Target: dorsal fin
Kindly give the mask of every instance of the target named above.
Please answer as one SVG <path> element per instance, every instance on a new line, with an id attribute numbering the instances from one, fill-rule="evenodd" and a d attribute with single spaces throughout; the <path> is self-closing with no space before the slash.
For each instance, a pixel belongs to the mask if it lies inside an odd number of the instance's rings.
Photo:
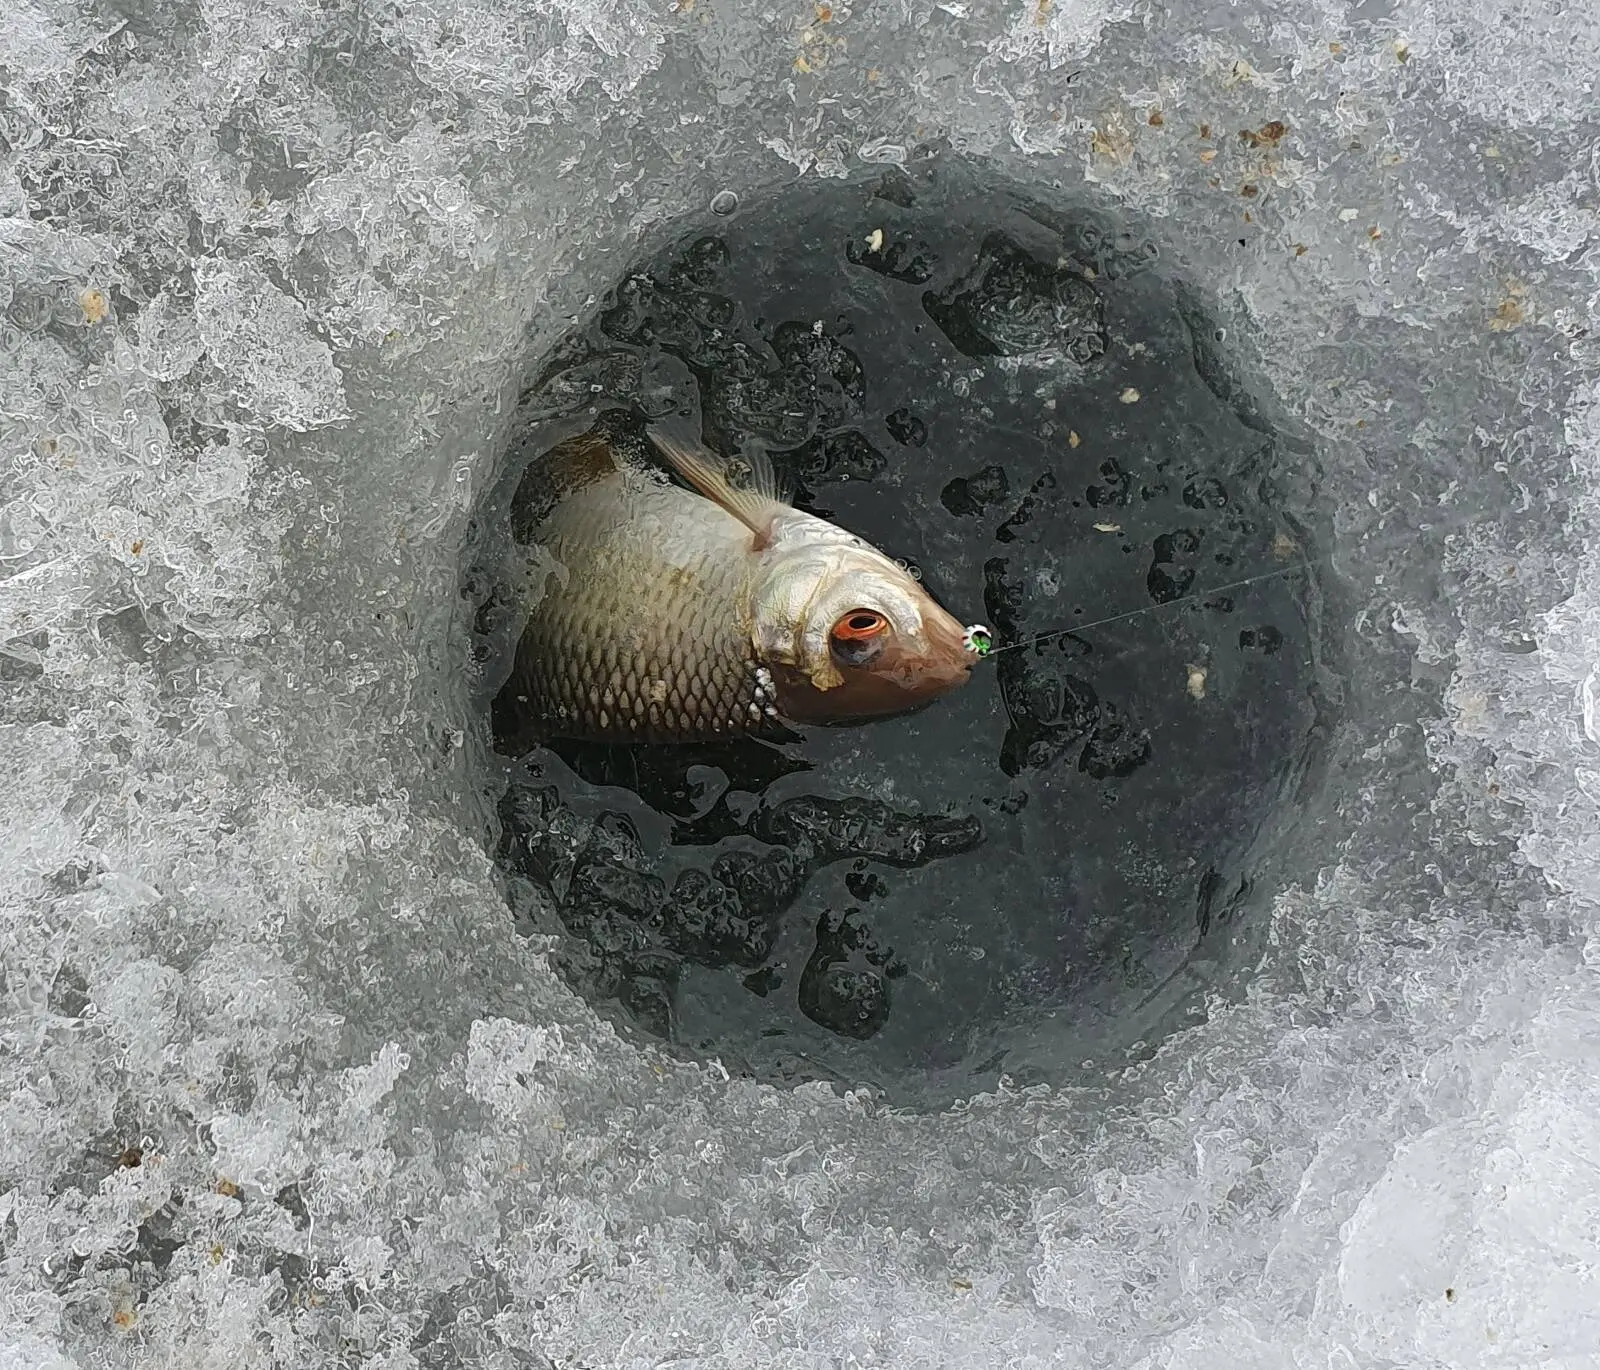
<path id="1" fill-rule="evenodd" d="M 729 478 L 727 462 L 688 437 L 655 424 L 647 429 L 649 438 L 675 470 L 697 491 L 720 506 L 750 528 L 756 539 L 755 547 L 758 551 L 770 542 L 774 518 L 785 507 L 774 468 L 764 452 L 742 459 L 750 468 L 749 477 L 736 485 Z"/>

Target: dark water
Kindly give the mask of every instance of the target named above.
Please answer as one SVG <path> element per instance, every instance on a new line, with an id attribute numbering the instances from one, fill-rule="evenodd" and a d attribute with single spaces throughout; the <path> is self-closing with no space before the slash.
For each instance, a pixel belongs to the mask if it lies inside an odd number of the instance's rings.
<path id="1" fill-rule="evenodd" d="M 646 417 L 678 411 L 700 418 L 709 445 L 730 455 L 760 444 L 798 487 L 798 502 L 904 558 L 959 619 L 989 622 L 1001 645 L 1077 625 L 1094 625 L 993 657 L 966 688 L 909 718 L 807 733 L 788 744 L 536 749 L 523 755 L 513 710 L 493 715 L 508 786 L 501 807 L 510 902 L 528 930 L 559 935 L 557 961 L 574 986 L 636 1029 L 764 1077 L 866 1080 L 908 1097 L 980 1088 L 1002 1071 L 1033 1079 L 1149 1037 L 1205 987 L 1223 940 L 1270 893 L 1271 853 L 1327 731 L 1315 576 L 1305 569 L 1211 592 L 1314 556 L 1312 458 L 1276 437 L 1224 360 L 1226 341 L 1195 302 L 1204 295 L 1168 278 L 1153 242 L 1099 212 L 1040 203 L 952 161 L 930 158 L 864 183 L 792 189 L 666 238 L 533 373 L 467 592 L 478 600 L 484 707 L 505 677 L 518 624 L 516 587 L 540 504 L 539 456 L 561 438 L 600 423 L 629 443 Z"/>

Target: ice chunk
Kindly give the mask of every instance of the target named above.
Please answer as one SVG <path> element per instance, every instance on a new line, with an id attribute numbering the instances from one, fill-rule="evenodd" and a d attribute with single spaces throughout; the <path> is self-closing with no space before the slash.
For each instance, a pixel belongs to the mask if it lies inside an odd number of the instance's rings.
<path id="1" fill-rule="evenodd" d="M 8 69 L 25 81 L 40 81 L 67 74 L 95 43 L 98 37 L 87 16 L 76 12 L 74 5 L 46 0 L 16 0 L 0 25 L 0 69 Z"/>
<path id="2" fill-rule="evenodd" d="M 195 313 L 198 337 L 216 366 L 229 381 L 236 401 L 264 422 L 302 431 L 348 418 L 343 381 L 329 346 L 311 332 L 303 305 L 276 284 L 255 263 L 210 259 L 197 264 Z"/>
<path id="3" fill-rule="evenodd" d="M 1479 1124 L 1468 1122 L 1442 1126 L 1405 1145 L 1393 1158 L 1380 1181 L 1369 1189 L 1343 1231 L 1344 1249 L 1339 1268 L 1339 1289 L 1349 1309 L 1379 1323 L 1405 1328 L 1422 1308 L 1453 1300 L 1453 1293 L 1473 1215 L 1472 1202 L 1483 1157 L 1494 1143 Z M 1399 1336 L 1390 1351 L 1404 1355 L 1409 1337 Z"/>
<path id="4" fill-rule="evenodd" d="M 1408 0 L 1396 9 L 1392 53 L 1397 62 L 1421 61 L 1435 64 L 1448 72 L 1447 99 L 1489 125 L 1513 128 L 1569 126 L 1589 117 L 1596 91 L 1595 73 L 1571 61 L 1570 44 L 1590 40 L 1600 28 L 1591 15 L 1575 23 L 1559 0 L 1481 0 L 1469 9 L 1445 13 L 1417 0 Z"/>
<path id="5" fill-rule="evenodd" d="M 49 627 L 72 610 L 84 593 L 86 579 L 82 566 L 72 557 L 60 556 L 0 578 L 0 643 L 29 636 Z M 22 539 L 17 539 L 17 523 L 28 514 L 25 509 L 7 517 L 16 552 L 28 551 L 32 540 L 24 533 Z"/>
<path id="6" fill-rule="evenodd" d="M 186 305 L 168 291 L 161 291 L 140 313 L 137 321 L 139 361 L 142 367 L 152 379 L 163 382 L 172 381 L 187 375 L 206 349 L 194 308 Z"/>
<path id="7" fill-rule="evenodd" d="M 48 785 L 38 786 L 34 777 L 69 770 L 78 758 L 78 747 L 70 731 L 44 723 L 25 725 L 9 723 L 0 726 L 0 755 L 13 779 L 6 805 L 0 811 L 1 832 L 7 857 L 2 888 L 10 888 L 14 898 L 37 893 L 37 881 L 62 867 L 76 849 L 79 829 Z"/>
<path id="8" fill-rule="evenodd" d="M 611 100 L 621 99 L 657 64 L 664 32 L 650 7 L 632 3 L 613 5 L 583 0 L 550 0 L 530 8 L 506 0 L 493 0 L 464 11 L 422 5 L 401 7 L 389 17 L 395 36 L 409 46 L 426 81 L 444 91 L 530 98 L 536 117 L 566 110 L 573 96 L 586 84 L 594 81 Z"/>

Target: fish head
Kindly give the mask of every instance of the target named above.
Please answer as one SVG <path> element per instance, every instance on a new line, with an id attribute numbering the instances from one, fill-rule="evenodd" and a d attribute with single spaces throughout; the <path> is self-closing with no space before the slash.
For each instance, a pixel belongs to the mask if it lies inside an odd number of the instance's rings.
<path id="1" fill-rule="evenodd" d="M 797 513 L 779 522 L 752 600 L 756 653 L 773 673 L 780 713 L 796 722 L 827 723 L 880 717 L 912 710 L 964 683 L 978 658 L 962 625 L 937 603 L 906 569 L 863 540 L 814 517 Z"/>

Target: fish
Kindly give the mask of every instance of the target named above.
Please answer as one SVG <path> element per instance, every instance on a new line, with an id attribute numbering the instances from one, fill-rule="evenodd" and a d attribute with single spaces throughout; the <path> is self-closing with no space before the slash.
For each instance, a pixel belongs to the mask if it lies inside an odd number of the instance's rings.
<path id="1" fill-rule="evenodd" d="M 862 538 L 785 500 L 766 455 L 730 464 L 678 429 L 656 424 L 647 429 L 649 440 L 681 485 L 657 469 L 621 457 L 605 434 L 593 430 L 555 447 L 541 473 L 556 493 L 529 528 L 530 539 L 549 554 L 550 567 L 529 608 L 502 699 L 515 714 L 519 733 L 532 740 L 674 743 L 792 734 L 792 726 L 855 723 L 914 711 L 964 683 L 979 655 L 970 635 L 903 566 Z"/>

